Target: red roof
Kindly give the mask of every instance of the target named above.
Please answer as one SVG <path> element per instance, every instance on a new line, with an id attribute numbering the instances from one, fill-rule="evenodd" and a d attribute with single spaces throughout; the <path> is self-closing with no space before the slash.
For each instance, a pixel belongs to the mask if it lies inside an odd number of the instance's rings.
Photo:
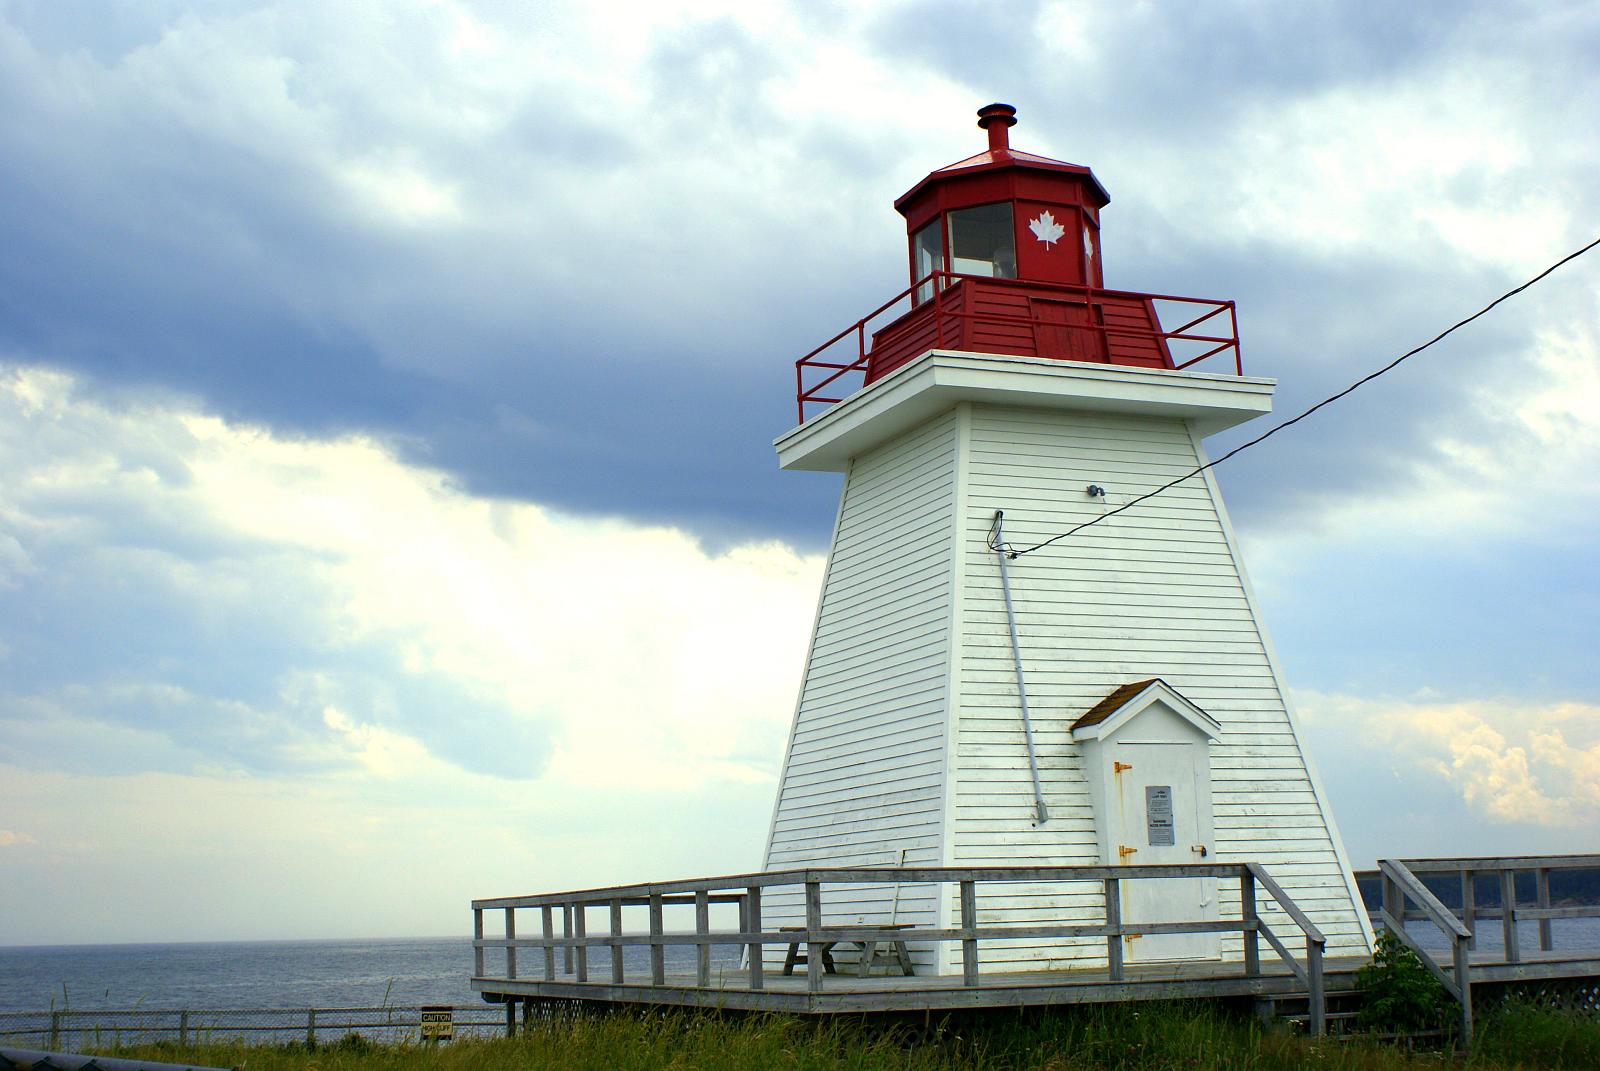
<path id="1" fill-rule="evenodd" d="M 1083 176 L 1097 193 L 1100 208 L 1109 203 L 1110 197 L 1088 167 L 1057 160 L 1008 148 L 988 150 L 933 171 L 894 202 L 898 211 L 931 183 L 959 176 L 1012 167 L 1051 171 Z"/>

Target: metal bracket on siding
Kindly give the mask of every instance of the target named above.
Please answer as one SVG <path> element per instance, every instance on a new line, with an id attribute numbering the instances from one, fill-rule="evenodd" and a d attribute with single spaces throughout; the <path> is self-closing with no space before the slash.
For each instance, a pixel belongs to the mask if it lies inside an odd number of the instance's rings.
<path id="1" fill-rule="evenodd" d="M 996 510 L 991 531 L 990 547 L 997 555 L 1013 656 L 1028 758 L 1036 808 L 1036 824 L 1042 824 L 1048 820 L 1048 814 L 1042 793 L 1029 710 L 1015 617 L 1009 585 L 1007 561 L 1010 552 L 1005 549 L 1002 529 L 1003 511 Z"/>

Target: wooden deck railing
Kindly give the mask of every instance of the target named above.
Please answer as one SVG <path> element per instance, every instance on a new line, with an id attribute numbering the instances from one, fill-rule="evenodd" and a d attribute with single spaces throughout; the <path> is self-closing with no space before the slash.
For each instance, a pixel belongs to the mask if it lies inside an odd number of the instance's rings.
<path id="1" fill-rule="evenodd" d="M 487 949 L 505 949 L 505 981 L 519 978 L 518 952 L 526 948 L 539 954 L 536 979 L 557 981 L 556 952 L 562 952 L 562 971 L 579 984 L 590 983 L 591 951 L 609 952 L 609 985 L 627 984 L 624 948 L 642 946 L 649 950 L 649 985 L 666 986 L 665 949 L 670 946 L 694 946 L 696 987 L 711 986 L 710 951 L 714 945 L 743 946 L 746 956 L 740 971 L 750 992 L 766 987 L 765 946 L 806 944 L 806 988 L 814 994 L 824 990 L 825 960 L 813 950 L 828 942 L 960 943 L 963 987 L 982 987 L 979 952 L 981 943 L 1036 938 L 1104 938 L 1109 981 L 1124 980 L 1123 938 L 1140 934 L 1240 933 L 1244 974 L 1251 978 L 1261 977 L 1260 939 L 1265 941 L 1309 993 L 1311 1032 L 1321 1035 L 1325 1026 L 1323 964 L 1326 939 L 1320 930 L 1261 865 L 1252 862 L 1168 865 L 977 868 L 813 868 L 472 901 L 476 978 L 485 979 Z M 878 928 L 825 917 L 824 887 L 859 885 L 934 884 L 947 896 L 952 885 L 958 893 L 960 925 L 948 928 L 897 925 Z M 1103 890 L 1102 921 L 1022 925 L 985 925 L 979 920 L 978 887 L 1019 883 L 1048 884 L 1096 881 Z M 1241 907 L 1237 919 L 1125 921 L 1122 916 L 1122 883 L 1173 878 L 1212 878 L 1238 881 Z M 797 890 L 803 907 L 804 926 L 774 930 L 763 923 L 763 898 L 776 888 Z M 1293 922 L 1303 942 L 1303 959 L 1263 920 L 1260 897 L 1264 894 Z M 694 908 L 692 932 L 668 932 L 663 922 L 667 907 Z M 738 929 L 713 931 L 710 922 L 713 904 L 737 904 Z M 647 908 L 648 933 L 627 932 L 623 925 L 625 907 Z M 610 922 L 606 934 L 589 934 L 586 918 L 590 909 L 605 912 Z M 504 937 L 485 937 L 485 912 L 503 912 Z M 536 912 L 538 927 L 534 936 L 522 936 L 517 912 Z"/>
<path id="2" fill-rule="evenodd" d="M 1479 919 L 1500 919 L 1505 964 L 1523 962 L 1517 922 L 1537 921 L 1541 952 L 1554 951 L 1553 918 L 1600 918 L 1600 903 L 1552 906 L 1550 873 L 1600 869 L 1600 855 L 1563 855 L 1557 856 L 1452 858 L 1379 861 L 1377 874 L 1382 880 L 1381 918 L 1385 928 L 1412 949 L 1458 1003 L 1461 1044 L 1470 1042 L 1473 1026 L 1470 954 L 1477 947 L 1476 924 Z M 1440 964 L 1424 944 L 1408 932 L 1404 923 L 1415 920 L 1431 921 L 1443 934 L 1451 951 L 1449 967 Z M 1421 875 L 1452 875 L 1459 883 L 1461 906 L 1459 910 L 1448 908 L 1424 882 Z M 1482 908 L 1477 903 L 1477 883 L 1481 875 L 1492 875 L 1498 890 L 1498 906 Z M 1534 904 L 1519 907 L 1515 877 L 1520 871 L 1534 874 Z"/>

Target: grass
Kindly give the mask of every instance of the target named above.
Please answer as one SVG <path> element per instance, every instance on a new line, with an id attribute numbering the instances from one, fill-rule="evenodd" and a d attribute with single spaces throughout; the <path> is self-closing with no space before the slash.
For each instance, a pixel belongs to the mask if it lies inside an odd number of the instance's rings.
<path id="1" fill-rule="evenodd" d="M 1416 1051 L 1370 1041 L 1320 1042 L 1263 1030 L 1253 1019 L 1199 1007 L 1147 1004 L 1068 1009 L 1054 1014 L 1016 1014 L 949 1020 L 937 1031 L 876 1027 L 857 1021 L 820 1022 L 778 1017 L 739 1017 L 708 1015 L 617 1016 L 535 1027 L 516 1039 L 464 1040 L 436 1046 L 375 1044 L 356 1037 L 315 1047 L 209 1044 L 180 1047 L 169 1042 L 116 1051 L 117 1055 L 253 1071 L 746 1071 L 769 1068 L 796 1071 L 1270 1071 L 1311 1068 L 1327 1071 L 1418 1071 L 1447 1068 L 1480 1071 L 1562 1071 L 1600 1067 L 1600 1022 L 1527 1007 L 1506 1008 L 1481 1022 L 1478 1046 L 1469 1054 Z"/>

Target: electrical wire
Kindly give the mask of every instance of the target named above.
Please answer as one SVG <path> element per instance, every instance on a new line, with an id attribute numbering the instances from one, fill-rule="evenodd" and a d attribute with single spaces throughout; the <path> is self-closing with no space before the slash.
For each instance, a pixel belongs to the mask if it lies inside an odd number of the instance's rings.
<path id="1" fill-rule="evenodd" d="M 1307 418 L 1395 368 L 1411 357 L 1422 352 L 1456 331 L 1482 317 L 1499 305 L 1533 286 L 1563 266 L 1600 246 L 1600 238 L 1596 238 L 1495 299 L 1476 312 L 1452 325 L 1425 342 L 1402 354 L 1380 368 L 1364 376 L 1338 392 L 1323 399 L 1295 416 L 1272 427 L 1265 432 L 1191 471 L 1098 516 L 1038 543 L 1020 548 L 1008 543 L 995 544 L 991 527 L 991 548 L 1005 553 L 1012 559 L 1040 550 L 1127 510 L 1213 468 Z"/>

